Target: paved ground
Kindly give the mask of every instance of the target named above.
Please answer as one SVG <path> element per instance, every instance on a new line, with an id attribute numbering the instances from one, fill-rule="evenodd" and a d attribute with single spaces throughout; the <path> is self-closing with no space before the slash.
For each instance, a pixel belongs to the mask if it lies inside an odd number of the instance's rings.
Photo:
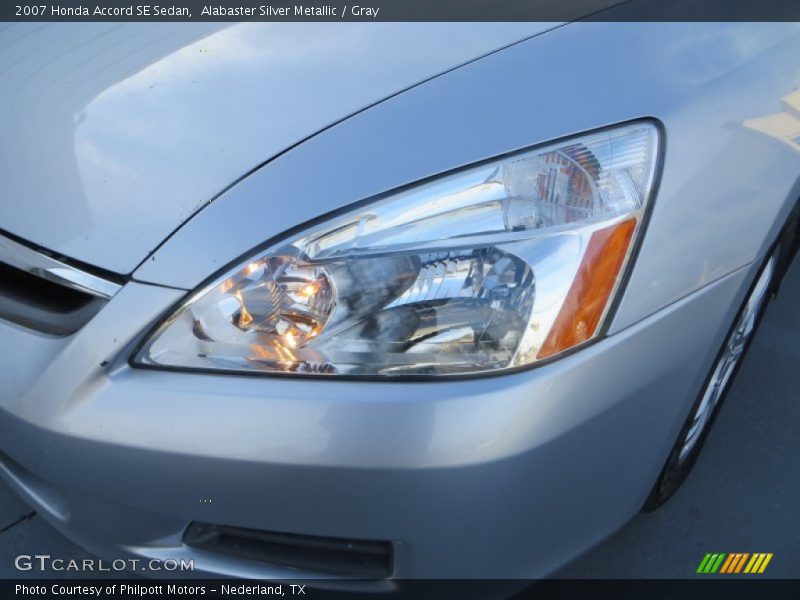
<path id="1" fill-rule="evenodd" d="M 640 515 L 616 535 L 562 571 L 561 577 L 587 578 L 690 577 L 705 552 L 774 552 L 767 576 L 800 578 L 800 261 L 788 276 L 780 295 L 770 308 L 692 475 L 670 501 L 653 514 Z M 71 544 L 0 484 L 0 577 L 25 576 L 14 569 L 13 558 L 20 553 L 43 553 L 55 556 L 81 558 L 88 555 Z"/>

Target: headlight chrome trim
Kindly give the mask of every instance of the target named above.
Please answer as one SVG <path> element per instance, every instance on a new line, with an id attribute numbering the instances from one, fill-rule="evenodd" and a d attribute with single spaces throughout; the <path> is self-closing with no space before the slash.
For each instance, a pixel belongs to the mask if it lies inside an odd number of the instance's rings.
<path id="1" fill-rule="evenodd" d="M 255 377 L 280 377 L 327 382 L 334 381 L 399 382 L 447 382 L 517 374 L 567 357 L 606 338 L 620 305 L 645 238 L 660 186 L 666 152 L 666 133 L 663 123 L 654 117 L 643 117 L 567 135 L 556 139 L 514 150 L 429 176 L 402 186 L 362 199 L 326 213 L 286 230 L 236 258 L 207 278 L 194 290 L 178 301 L 160 316 L 138 341 L 128 359 L 130 367 L 176 372 Z M 655 131 L 656 150 L 649 193 L 645 198 L 630 244 L 596 332 L 591 338 L 551 356 L 539 359 L 531 363 L 475 372 L 455 373 L 386 375 L 382 374 L 310 373 L 294 371 L 242 370 L 222 368 L 159 364 L 140 360 L 141 354 L 147 345 L 174 322 L 183 307 L 191 304 L 206 293 L 211 285 L 223 278 L 241 270 L 248 260 L 260 256 L 305 232 L 313 231 L 320 225 L 409 190 L 449 176 L 454 176 L 466 171 L 563 143 L 573 139 L 598 135 L 604 132 L 644 124 L 652 126 Z"/>

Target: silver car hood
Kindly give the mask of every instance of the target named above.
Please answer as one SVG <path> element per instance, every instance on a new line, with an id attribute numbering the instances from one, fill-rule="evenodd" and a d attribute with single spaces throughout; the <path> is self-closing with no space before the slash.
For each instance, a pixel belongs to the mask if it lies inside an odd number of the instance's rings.
<path id="1" fill-rule="evenodd" d="M 63 255 L 118 273 L 130 273 L 173 231 L 222 190 L 265 161 L 350 114 L 453 67 L 555 26 L 551 23 L 357 23 L 143 24 L 51 24 L 23 23 L 0 29 L 0 183 L 0 229 Z M 264 189 L 264 203 L 295 202 L 302 198 L 274 198 Z M 324 164 L 320 170 L 308 177 L 324 177 Z"/>

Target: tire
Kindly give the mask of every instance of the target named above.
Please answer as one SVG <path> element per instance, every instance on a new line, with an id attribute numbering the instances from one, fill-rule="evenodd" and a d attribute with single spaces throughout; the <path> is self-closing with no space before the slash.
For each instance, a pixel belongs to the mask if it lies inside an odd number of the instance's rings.
<path id="1" fill-rule="evenodd" d="M 699 395 L 687 419 L 663 469 L 642 510 L 649 513 L 659 507 L 675 493 L 691 471 L 698 457 L 710 430 L 748 348 L 770 298 L 776 289 L 781 252 L 779 245 L 773 251 L 762 266 L 742 305 Z"/>

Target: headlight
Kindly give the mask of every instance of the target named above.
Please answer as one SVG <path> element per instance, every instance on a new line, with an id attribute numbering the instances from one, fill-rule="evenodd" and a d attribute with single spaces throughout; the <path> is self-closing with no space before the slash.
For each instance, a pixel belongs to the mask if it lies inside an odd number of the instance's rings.
<path id="1" fill-rule="evenodd" d="M 658 164 L 658 130 L 653 124 L 641 121 L 506 156 L 448 174 L 350 209 L 251 257 L 190 297 L 153 333 L 134 360 L 142 365 L 252 372 L 389 377 L 477 373 L 522 367 L 556 356 L 598 337 L 640 229 Z"/>

